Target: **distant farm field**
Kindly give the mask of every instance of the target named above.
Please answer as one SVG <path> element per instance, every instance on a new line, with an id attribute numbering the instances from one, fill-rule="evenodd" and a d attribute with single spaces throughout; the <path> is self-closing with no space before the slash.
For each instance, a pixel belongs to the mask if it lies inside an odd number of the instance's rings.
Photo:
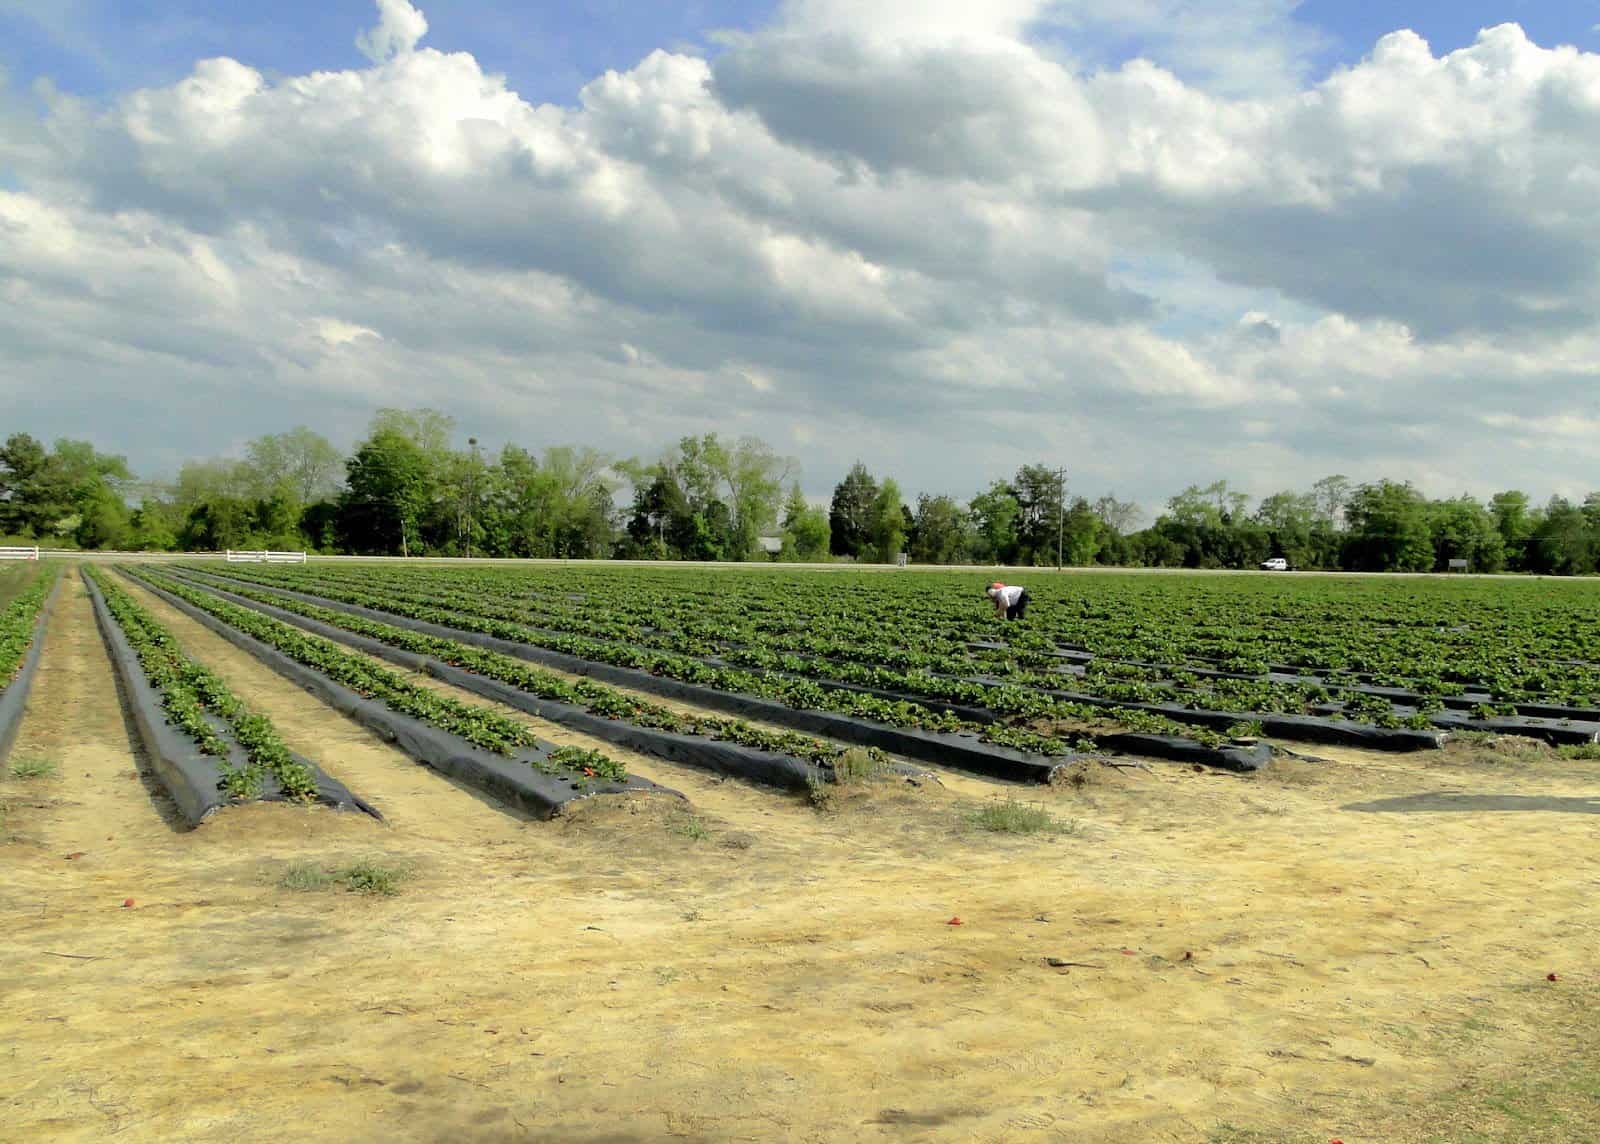
<path id="1" fill-rule="evenodd" d="M 5 691 L 21 714 L 0 783 L 2 1041 L 12 1047 L 0 1116 L 23 1139 L 263 1138 L 376 1139 L 1590 1140 L 1600 1133 L 1595 823 L 1600 822 L 1600 583 L 1524 579 L 1015 573 L 1030 599 L 1022 619 L 996 617 L 983 573 L 372 563 L 278 566 L 194 562 L 0 571 L 0 623 L 18 664 Z"/>

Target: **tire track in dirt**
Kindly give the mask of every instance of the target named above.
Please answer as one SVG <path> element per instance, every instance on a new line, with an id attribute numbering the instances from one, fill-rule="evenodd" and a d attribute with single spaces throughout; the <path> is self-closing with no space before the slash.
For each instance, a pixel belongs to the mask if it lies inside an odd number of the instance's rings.
<path id="1" fill-rule="evenodd" d="M 121 690 L 94 617 L 90 598 L 76 570 L 65 574 L 46 632 L 43 652 L 12 759 L 34 757 L 57 764 L 58 778 L 30 783 L 30 791 L 51 800 L 48 811 L 33 817 L 30 831 L 55 850 L 102 850 L 107 838 L 134 846 L 169 837 L 183 826 L 176 809 L 152 773 L 125 712 Z M 20 783 L 8 780 L 14 797 Z"/>

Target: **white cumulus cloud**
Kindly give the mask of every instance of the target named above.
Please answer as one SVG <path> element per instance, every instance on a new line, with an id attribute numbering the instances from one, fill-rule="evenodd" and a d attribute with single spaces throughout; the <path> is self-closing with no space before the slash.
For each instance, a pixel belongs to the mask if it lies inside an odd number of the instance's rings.
<path id="1" fill-rule="evenodd" d="M 391 58 L 413 52 L 427 31 L 428 25 L 424 15 L 407 0 L 376 0 L 379 16 L 379 24 L 357 36 L 356 47 L 369 59 L 376 63 L 381 63 Z"/>

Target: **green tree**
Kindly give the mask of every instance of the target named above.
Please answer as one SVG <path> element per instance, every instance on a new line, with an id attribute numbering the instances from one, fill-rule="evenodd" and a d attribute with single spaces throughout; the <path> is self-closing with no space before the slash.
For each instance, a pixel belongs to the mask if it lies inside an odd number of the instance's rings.
<path id="1" fill-rule="evenodd" d="M 1064 474 L 1043 464 L 1021 466 L 1012 481 L 1011 490 L 1018 507 L 1016 526 L 1018 552 L 1017 563 L 1052 566 L 1057 562 L 1058 544 L 1065 542 L 1063 532 L 1066 491 Z"/>
<path id="2" fill-rule="evenodd" d="M 857 461 L 834 490 L 829 513 L 830 537 L 830 550 L 835 555 L 859 559 L 865 556 L 871 543 L 870 532 L 872 509 L 879 492 L 878 484 L 861 461 Z"/>
<path id="3" fill-rule="evenodd" d="M 971 517 L 952 497 L 944 495 L 932 496 L 923 493 L 918 499 L 910 532 L 909 557 L 913 562 L 924 564 L 956 564 L 966 560 L 975 540 Z"/>
<path id="4" fill-rule="evenodd" d="M 816 561 L 826 556 L 829 550 L 830 528 L 827 512 L 818 507 L 812 506 L 803 495 L 799 486 L 796 482 L 791 487 L 785 506 L 783 524 L 784 554 L 786 558 L 802 561 Z"/>
<path id="5" fill-rule="evenodd" d="M 1362 485 L 1354 491 L 1346 509 L 1347 530 L 1346 559 L 1349 568 L 1365 571 L 1426 571 L 1433 568 L 1435 559 L 1428 501 L 1412 485 L 1383 480 L 1375 484 Z"/>
<path id="6" fill-rule="evenodd" d="M 434 464 L 420 445 L 395 428 L 378 428 L 360 445 L 347 464 L 344 528 L 356 548 L 369 551 L 392 551 L 397 546 L 402 556 L 408 556 L 419 537 L 419 525 L 433 498 Z"/>
<path id="7" fill-rule="evenodd" d="M 1097 499 L 1092 506 L 1095 513 L 1110 532 L 1120 535 L 1125 535 L 1135 526 L 1142 515 L 1142 511 L 1136 502 L 1119 500 L 1113 495 L 1106 495 Z"/>
<path id="8" fill-rule="evenodd" d="M 973 497 L 970 508 L 976 531 L 974 553 L 977 561 L 1001 564 L 1015 564 L 1018 548 L 1018 536 L 1017 527 L 1021 509 L 1009 483 L 995 480 L 989 488 Z"/>
<path id="9" fill-rule="evenodd" d="M 1530 538 L 1527 549 L 1527 565 L 1529 570 L 1545 574 L 1578 575 L 1594 572 L 1600 559 L 1600 531 L 1591 526 L 1582 508 L 1559 496 L 1555 496 L 1549 501 Z"/>
<path id="10" fill-rule="evenodd" d="M 1527 494 L 1519 490 L 1508 490 L 1493 494 L 1488 507 L 1503 543 L 1507 566 L 1514 570 L 1525 568 L 1527 545 L 1536 524 L 1536 517 Z"/>
<path id="11" fill-rule="evenodd" d="M 893 563 L 903 549 L 905 536 L 905 512 L 899 487 L 893 479 L 886 478 L 882 483 L 872 504 L 869 521 L 869 538 L 873 555 L 877 562 L 885 564 Z"/>
<path id="12" fill-rule="evenodd" d="M 758 538 L 777 526 L 783 485 L 794 469 L 794 463 L 777 455 L 765 442 L 755 437 L 748 436 L 740 439 L 733 447 L 721 450 L 719 476 L 728 492 L 726 500 L 731 513 L 729 547 L 734 560 L 747 559 L 755 553 Z"/>
<path id="13" fill-rule="evenodd" d="M 1311 494 L 1318 517 L 1330 529 L 1337 529 L 1343 520 L 1343 515 L 1353 492 L 1351 480 L 1342 474 L 1334 474 L 1317 481 L 1313 486 Z"/>
<path id="14" fill-rule="evenodd" d="M 14 433 L 8 437 L 0 451 L 0 535 L 32 539 L 47 535 L 55 523 L 72 514 L 73 510 L 66 486 L 51 472 L 51 459 L 43 445 L 27 433 Z"/>
<path id="15" fill-rule="evenodd" d="M 338 449 L 325 438 L 303 425 L 285 432 L 261 436 L 247 443 L 245 464 L 250 495 L 258 499 L 268 499 L 286 490 L 298 505 L 306 505 L 337 492 L 342 458 Z"/>
<path id="16" fill-rule="evenodd" d="M 1472 571 L 1487 572 L 1500 572 L 1505 566 L 1505 543 L 1493 514 L 1474 498 L 1464 495 L 1454 499 L 1434 502 L 1430 507 L 1430 527 L 1435 554 L 1434 567 L 1440 570 L 1448 569 L 1451 559 L 1466 559 Z"/>

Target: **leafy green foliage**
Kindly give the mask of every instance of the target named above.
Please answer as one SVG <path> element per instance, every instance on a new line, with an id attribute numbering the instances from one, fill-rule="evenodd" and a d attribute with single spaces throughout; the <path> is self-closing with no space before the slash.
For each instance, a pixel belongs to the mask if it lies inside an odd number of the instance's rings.
<path id="1" fill-rule="evenodd" d="M 740 578 L 667 569 L 435 569 L 319 567 L 227 570 L 230 578 L 305 590 L 321 597 L 721 689 L 907 727 L 970 734 L 1033 753 L 1057 755 L 1092 747 L 1095 736 L 1131 730 L 1220 744 L 1227 738 L 1217 729 L 1275 714 L 1338 718 L 1390 728 L 1482 727 L 1508 731 L 1502 720 L 1517 715 L 1528 729 L 1559 721 L 1600 722 L 1600 595 L 1583 583 L 1515 581 L 1101 576 L 1041 577 L 1028 582 L 1036 603 L 1025 622 L 1002 626 L 980 598 L 981 583 L 968 576 L 772 573 Z M 1201 490 L 1219 514 L 1233 511 L 1226 491 Z M 1331 511 L 1319 502 L 1279 506 L 1289 515 Z M 968 708 L 983 708 L 1000 722 L 968 718 Z"/>

